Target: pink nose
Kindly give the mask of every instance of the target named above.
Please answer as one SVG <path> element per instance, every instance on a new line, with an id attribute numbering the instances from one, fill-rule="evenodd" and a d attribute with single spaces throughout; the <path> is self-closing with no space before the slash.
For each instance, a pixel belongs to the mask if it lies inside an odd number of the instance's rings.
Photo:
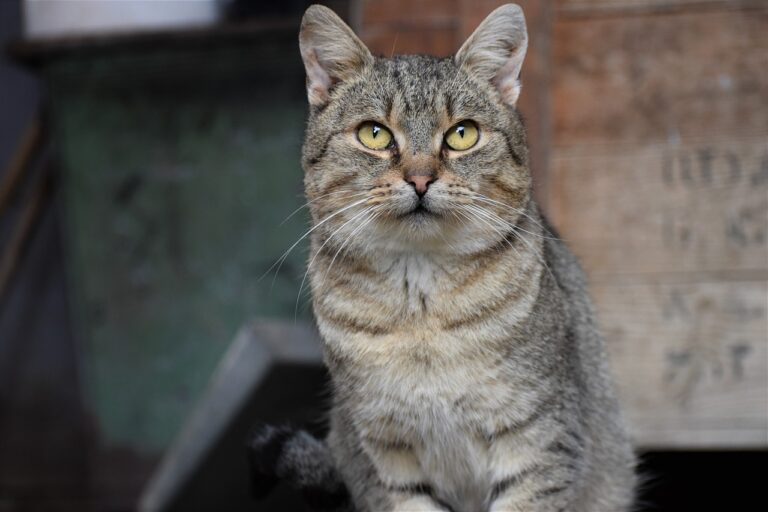
<path id="1" fill-rule="evenodd" d="M 435 176 L 430 174 L 428 175 L 406 175 L 405 180 L 413 186 L 418 196 L 423 196 L 427 191 L 429 184 L 435 181 Z"/>

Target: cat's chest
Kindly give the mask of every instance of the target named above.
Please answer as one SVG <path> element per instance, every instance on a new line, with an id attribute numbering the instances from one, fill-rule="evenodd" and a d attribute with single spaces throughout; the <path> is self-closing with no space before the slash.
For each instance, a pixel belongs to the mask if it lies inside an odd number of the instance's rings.
<path id="1" fill-rule="evenodd" d="M 388 278 L 384 283 L 384 288 L 383 292 L 390 296 L 392 301 L 399 305 L 404 314 L 417 318 L 429 315 L 430 310 L 441 307 L 440 301 L 445 292 L 442 288 L 447 276 L 445 270 L 433 260 L 421 255 L 408 255 L 395 259 L 387 271 Z"/>
<path id="2" fill-rule="evenodd" d="M 489 359 L 474 363 L 465 359 L 456 364 L 432 368 L 426 365 L 399 372 L 392 368 L 367 373 L 367 378 L 357 382 L 354 418 L 363 439 L 377 438 L 387 443 L 404 443 L 411 447 L 426 480 L 441 498 L 457 506 L 456 510 L 482 510 L 492 490 L 494 467 L 493 447 L 489 440 L 501 425 L 510 424 L 510 415 L 514 415 L 517 391 L 508 376 L 509 367 Z"/>
<path id="3" fill-rule="evenodd" d="M 496 417 L 505 407 L 514 392 L 506 375 L 509 369 L 503 361 L 481 354 L 470 357 L 439 357 L 422 346 L 414 346 L 411 353 L 404 348 L 398 355 L 390 354 L 390 364 L 362 368 L 350 392 L 358 397 L 355 409 L 367 429 L 380 430 L 384 425 L 393 438 L 427 444 L 433 439 L 438 446 L 450 439 L 462 439 L 456 446 L 468 445 L 466 440 L 479 441 L 483 439 L 483 434 L 500 421 Z"/>
<path id="4" fill-rule="evenodd" d="M 500 405 L 498 397 L 508 397 L 507 375 L 510 363 L 504 355 L 519 323 L 529 313 L 535 292 L 521 293 L 508 301 L 504 286 L 492 283 L 469 292 L 457 290 L 457 279 L 452 275 L 451 266 L 419 255 L 397 258 L 384 269 L 389 277 L 377 292 L 387 306 L 389 324 L 384 333 L 369 334 L 326 329 L 321 318 L 320 327 L 330 351 L 336 353 L 343 362 L 345 374 L 354 377 L 347 383 L 369 414 L 381 413 L 386 415 L 398 411 L 414 411 L 414 417 L 427 404 L 431 407 L 433 417 L 485 417 Z M 495 312 L 474 323 L 473 312 L 492 307 Z"/>
<path id="5" fill-rule="evenodd" d="M 403 442 L 410 446 L 424 477 L 438 494 L 450 501 L 460 499 L 463 504 L 460 510 L 480 510 L 489 492 L 492 470 L 490 447 L 483 433 L 493 413 L 486 410 L 481 413 L 468 402 L 462 403 L 460 391 L 455 394 L 438 392 L 426 393 L 422 389 L 412 388 L 412 394 L 402 394 L 395 400 L 390 400 L 376 408 L 369 408 L 362 416 L 367 419 L 362 431 L 372 432 L 390 441 Z"/>

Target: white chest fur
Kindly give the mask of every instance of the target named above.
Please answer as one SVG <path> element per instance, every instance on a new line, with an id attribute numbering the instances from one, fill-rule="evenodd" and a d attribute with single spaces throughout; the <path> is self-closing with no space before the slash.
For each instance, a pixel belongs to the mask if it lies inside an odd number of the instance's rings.
<path id="1" fill-rule="evenodd" d="M 437 282 L 440 277 L 439 273 L 443 272 L 435 261 L 426 256 L 409 254 L 401 256 L 394 260 L 389 273 L 394 289 L 401 287 L 407 311 L 413 314 L 424 313 L 427 308 L 427 302 L 437 291 Z"/>
<path id="2" fill-rule="evenodd" d="M 351 376 L 352 418 L 362 436 L 394 442 L 405 442 L 412 447 L 420 469 L 427 481 L 438 492 L 450 492 L 449 500 L 466 502 L 461 510 L 481 510 L 494 480 L 488 445 L 482 433 L 495 431 L 495 426 L 505 423 L 509 409 L 504 401 L 515 395 L 514 386 L 504 374 L 508 369 L 493 346 L 508 342 L 510 330 L 529 314 L 538 292 L 537 278 L 524 285 L 525 293 L 512 294 L 492 316 L 480 323 L 471 323 L 465 328 L 450 327 L 451 308 L 464 307 L 465 311 L 473 311 L 494 298 L 505 297 L 511 282 L 504 265 L 497 268 L 492 280 L 473 293 L 456 293 L 450 262 L 440 262 L 422 255 L 403 255 L 381 264 L 377 270 L 388 277 L 380 292 L 393 310 L 400 311 L 387 334 L 370 335 L 336 329 L 320 320 L 319 325 L 324 339 L 349 361 L 345 371 Z"/>
<path id="3" fill-rule="evenodd" d="M 494 371 L 480 364 L 474 368 L 470 366 L 431 368 L 427 366 L 405 370 L 401 367 L 369 373 L 369 379 L 360 391 L 368 397 L 380 398 L 361 402 L 356 411 L 357 418 L 362 420 L 363 429 L 378 437 L 405 442 L 411 446 L 426 481 L 439 493 L 451 493 L 442 497 L 452 502 L 463 501 L 462 510 L 481 510 L 488 495 L 493 478 L 487 443 L 481 433 L 488 429 L 486 422 L 494 423 L 487 413 L 495 407 L 480 393 L 476 394 L 466 391 L 485 387 L 485 381 L 490 380 Z"/>

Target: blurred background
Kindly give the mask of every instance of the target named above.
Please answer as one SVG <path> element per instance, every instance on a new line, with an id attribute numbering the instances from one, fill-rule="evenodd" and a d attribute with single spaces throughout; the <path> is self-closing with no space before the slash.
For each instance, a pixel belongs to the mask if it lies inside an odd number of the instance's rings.
<path id="1" fill-rule="evenodd" d="M 321 412 L 328 395 L 305 291 L 299 291 L 307 254 L 301 242 L 277 270 L 273 263 L 303 234 L 309 220 L 303 210 L 283 221 L 304 203 L 299 155 L 306 110 L 303 71 L 297 45 L 298 21 L 309 2 L 299 0 L 0 0 L 0 367 L 0 511 L 303 510 L 286 489 L 262 504 L 249 501 L 244 439 L 254 421 L 292 419 L 322 432 Z M 536 195 L 543 209 L 586 266 L 623 401 L 646 475 L 639 510 L 764 510 L 768 439 L 768 2 L 761 0 L 523 0 L 530 36 L 520 107 L 528 125 Z M 500 0 L 339 0 L 327 3 L 353 27 L 374 53 L 452 54 Z"/>

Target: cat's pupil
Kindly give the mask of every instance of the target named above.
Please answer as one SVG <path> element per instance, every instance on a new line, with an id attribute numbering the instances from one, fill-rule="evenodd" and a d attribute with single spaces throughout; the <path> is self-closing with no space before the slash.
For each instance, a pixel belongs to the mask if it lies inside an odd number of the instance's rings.
<path id="1" fill-rule="evenodd" d="M 464 137 L 465 128 L 463 126 L 459 126 L 456 129 L 456 131 L 463 139 Z"/>
<path id="2" fill-rule="evenodd" d="M 372 131 L 372 137 L 375 139 L 379 133 L 380 131 L 380 127 L 376 126 L 373 126 Z"/>

